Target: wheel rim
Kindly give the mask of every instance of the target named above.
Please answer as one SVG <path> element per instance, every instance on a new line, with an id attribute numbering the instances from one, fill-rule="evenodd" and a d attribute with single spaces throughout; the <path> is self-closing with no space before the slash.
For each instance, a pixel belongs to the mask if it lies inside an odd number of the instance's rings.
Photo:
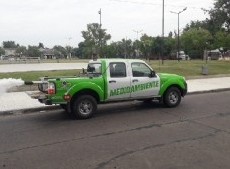
<path id="1" fill-rule="evenodd" d="M 88 100 L 84 100 L 80 102 L 79 107 L 79 112 L 82 114 L 87 115 L 91 113 L 93 108 L 93 107 L 92 103 Z"/>
<path id="2" fill-rule="evenodd" d="M 169 95 L 169 100 L 171 104 L 176 104 L 178 102 L 179 98 L 178 93 L 174 91 L 172 91 Z"/>

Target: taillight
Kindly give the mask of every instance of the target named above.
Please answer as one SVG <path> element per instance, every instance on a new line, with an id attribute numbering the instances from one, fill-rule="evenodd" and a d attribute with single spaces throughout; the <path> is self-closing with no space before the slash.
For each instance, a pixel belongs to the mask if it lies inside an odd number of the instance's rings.
<path id="1" fill-rule="evenodd" d="M 69 101 L 71 99 L 71 95 L 67 94 L 64 94 L 63 99 L 67 101 Z"/>
<path id="2" fill-rule="evenodd" d="M 55 84 L 53 83 L 49 83 L 48 86 L 48 94 L 55 94 Z"/>

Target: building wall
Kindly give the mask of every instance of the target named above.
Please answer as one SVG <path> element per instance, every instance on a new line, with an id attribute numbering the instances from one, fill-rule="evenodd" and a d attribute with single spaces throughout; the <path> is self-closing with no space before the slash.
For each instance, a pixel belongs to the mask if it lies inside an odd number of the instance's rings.
<path id="1" fill-rule="evenodd" d="M 12 55 L 16 55 L 16 49 L 10 48 L 6 48 L 4 49 L 5 51 L 5 55 L 7 56 Z"/>

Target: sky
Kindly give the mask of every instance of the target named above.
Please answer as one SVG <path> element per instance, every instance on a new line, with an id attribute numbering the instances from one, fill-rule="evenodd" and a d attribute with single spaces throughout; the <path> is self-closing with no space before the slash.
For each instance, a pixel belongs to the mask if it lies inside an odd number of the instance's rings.
<path id="1" fill-rule="evenodd" d="M 110 41 L 118 41 L 124 38 L 135 40 L 137 39 L 137 33 L 134 32 L 139 30 L 138 39 L 144 33 L 150 36 L 162 36 L 162 4 L 163 0 L 21 0 L 0 0 L 0 43 L 10 40 L 24 46 L 33 45 L 38 45 L 39 42 L 43 43 L 45 47 L 51 48 L 55 45 L 61 45 L 63 46 L 70 45 L 77 48 L 79 42 L 83 41 L 81 31 L 86 30 L 89 23 L 100 23 L 100 16 L 98 12 L 101 9 L 102 28 L 107 29 L 107 33 L 111 34 L 112 37 Z M 200 9 L 202 8 L 209 9 L 213 7 L 214 0 L 165 0 L 165 37 L 171 31 L 177 30 L 178 19 L 176 14 L 171 13 L 170 11 L 177 12 L 181 11 L 187 6 L 187 10 L 180 14 L 180 29 L 182 29 L 193 20 L 203 20 L 209 16 Z"/>

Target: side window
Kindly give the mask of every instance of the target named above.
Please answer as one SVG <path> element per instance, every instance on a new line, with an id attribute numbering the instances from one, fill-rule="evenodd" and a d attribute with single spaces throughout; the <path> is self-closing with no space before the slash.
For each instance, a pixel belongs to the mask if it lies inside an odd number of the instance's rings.
<path id="1" fill-rule="evenodd" d="M 126 67 L 125 63 L 113 62 L 115 63 L 110 63 L 109 67 L 110 69 L 110 77 L 116 78 L 117 77 L 126 77 Z"/>
<path id="2" fill-rule="evenodd" d="M 88 73 L 101 74 L 101 64 L 99 63 L 89 63 L 87 69 L 87 71 Z"/>
<path id="3" fill-rule="evenodd" d="M 146 64 L 142 63 L 132 63 L 132 71 L 133 77 L 149 77 L 151 73 L 151 70 Z"/>

